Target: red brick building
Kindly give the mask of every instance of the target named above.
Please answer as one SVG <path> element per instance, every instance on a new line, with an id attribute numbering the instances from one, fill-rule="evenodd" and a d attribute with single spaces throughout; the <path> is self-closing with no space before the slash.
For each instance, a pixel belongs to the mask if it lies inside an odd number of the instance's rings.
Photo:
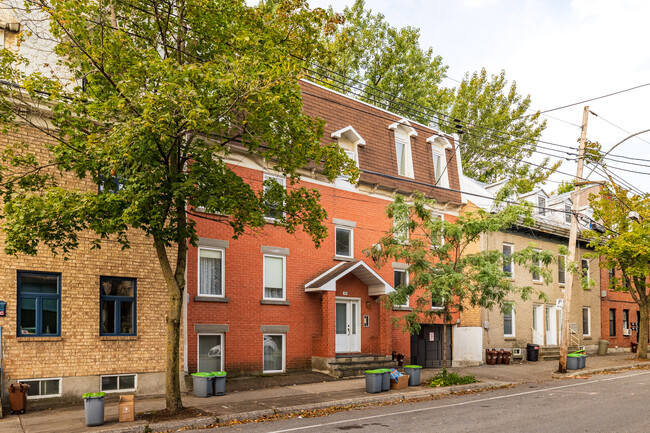
<path id="1" fill-rule="evenodd" d="M 461 204 L 458 155 L 453 137 L 311 83 L 302 82 L 304 109 L 308 114 L 326 120 L 323 143 L 335 141 L 358 163 L 361 173 L 359 183 L 353 186 L 343 177 L 330 182 L 316 169 L 304 170 L 299 185 L 319 189 L 321 204 L 327 212 L 328 237 L 318 249 L 305 233 L 288 234 L 281 228 L 269 224 L 260 232 L 234 239 L 228 225 L 197 218 L 199 244 L 189 250 L 185 323 L 185 364 L 188 372 L 223 369 L 232 374 L 240 372 L 280 372 L 295 369 L 315 369 L 343 375 L 372 361 L 380 363 L 391 359 L 392 352 L 402 353 L 422 364 L 437 365 L 441 362 L 441 325 L 426 324 L 419 336 L 412 336 L 393 325 L 392 319 L 409 309 L 407 305 L 388 311 L 379 304 L 379 299 L 393 290 L 396 279 L 408 278 L 405 265 L 398 263 L 388 264 L 380 269 L 362 251 L 376 243 L 393 224 L 384 211 L 397 192 L 408 196 L 416 191 L 424 192 L 438 202 L 435 212 L 451 222 L 457 217 Z M 229 159 L 231 169 L 258 189 L 263 188 L 263 181 L 270 176 L 285 185 L 284 179 L 263 161 L 251 159 L 234 149 Z"/>
<path id="2" fill-rule="evenodd" d="M 609 341 L 609 351 L 629 350 L 633 343 L 638 343 L 638 330 L 632 330 L 632 324 L 639 325 L 639 307 L 628 292 L 621 292 L 610 289 L 609 280 L 614 276 L 614 269 L 601 269 L 601 324 L 602 328 L 601 333 L 601 338 Z"/>

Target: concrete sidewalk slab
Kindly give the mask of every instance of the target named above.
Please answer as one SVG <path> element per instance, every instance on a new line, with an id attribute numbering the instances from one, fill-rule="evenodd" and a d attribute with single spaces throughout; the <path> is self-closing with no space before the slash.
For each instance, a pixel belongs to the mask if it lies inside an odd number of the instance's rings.
<path id="1" fill-rule="evenodd" d="M 328 408 L 333 406 L 344 407 L 356 404 L 369 404 L 423 398 L 460 391 L 488 389 L 499 386 L 589 375 L 604 371 L 650 366 L 650 361 L 635 361 L 631 353 L 603 356 L 590 356 L 587 361 L 587 368 L 564 375 L 556 375 L 558 361 L 544 361 L 506 365 L 487 365 L 449 369 L 463 375 L 472 374 L 481 382 L 474 384 L 440 388 L 412 387 L 375 394 L 366 394 L 365 389 L 365 379 L 349 379 L 228 393 L 224 396 L 204 398 L 183 396 L 184 406 L 197 408 L 212 415 L 205 417 L 164 422 L 149 426 L 154 431 L 174 430 L 189 426 L 200 427 L 236 419 L 240 420 Z M 84 407 L 63 408 L 31 412 L 21 415 L 8 416 L 0 421 L 0 431 L 13 431 L 23 433 L 58 432 L 74 433 L 79 432 L 143 432 L 147 423 L 143 419 L 130 423 L 118 423 L 117 403 L 107 403 L 105 407 L 105 425 L 96 427 L 86 427 Z M 135 407 L 136 413 L 150 412 L 165 409 L 165 398 L 136 399 Z M 439 369 L 422 369 L 423 381 L 436 374 Z"/>

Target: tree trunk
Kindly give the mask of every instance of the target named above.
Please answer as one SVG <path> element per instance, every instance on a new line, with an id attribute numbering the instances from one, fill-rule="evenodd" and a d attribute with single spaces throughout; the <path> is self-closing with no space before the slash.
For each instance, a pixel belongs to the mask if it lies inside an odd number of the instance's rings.
<path id="1" fill-rule="evenodd" d="M 442 355 L 443 358 L 442 363 L 442 367 L 446 369 L 447 348 L 447 335 L 446 337 L 447 331 L 446 333 L 447 327 L 447 323 L 446 319 L 447 318 L 443 319 L 443 333 L 442 342 L 443 346 Z"/>
<path id="2" fill-rule="evenodd" d="M 167 341 L 166 348 L 165 365 L 166 409 L 173 413 L 178 411 L 183 408 L 180 389 L 180 367 L 179 363 L 180 345 L 180 328 L 181 320 L 184 283 L 178 284 L 179 271 L 181 272 L 183 281 L 185 269 L 178 269 L 173 273 L 164 244 L 159 239 L 154 239 L 154 243 L 167 287 L 169 295 L 169 307 L 166 321 Z"/>
<path id="3" fill-rule="evenodd" d="M 638 337 L 637 358 L 642 359 L 647 359 L 648 345 L 649 319 L 649 306 L 647 302 L 642 302 L 644 303 L 639 303 L 640 311 L 640 317 L 638 327 Z"/>

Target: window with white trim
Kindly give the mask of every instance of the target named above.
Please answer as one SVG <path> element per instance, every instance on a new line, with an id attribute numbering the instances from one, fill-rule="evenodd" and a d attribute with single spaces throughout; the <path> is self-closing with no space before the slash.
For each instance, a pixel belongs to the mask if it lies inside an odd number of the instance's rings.
<path id="1" fill-rule="evenodd" d="M 443 228 L 441 224 L 440 229 L 437 233 L 431 233 L 432 241 L 432 247 L 435 246 L 440 246 L 444 245 L 444 241 Z M 440 221 L 444 221 L 444 215 L 435 213 L 432 213 L 432 219 L 436 219 Z"/>
<path id="2" fill-rule="evenodd" d="M 590 327 L 591 329 L 590 322 L 591 318 L 590 317 L 590 307 L 583 307 L 582 310 L 582 316 L 583 332 L 583 336 L 590 336 Z"/>
<path id="3" fill-rule="evenodd" d="M 224 279 L 225 263 L 224 259 L 225 253 L 223 249 L 199 247 L 198 250 L 199 261 L 198 268 L 198 295 L 203 296 L 207 296 L 224 297 Z"/>
<path id="4" fill-rule="evenodd" d="M 444 148 L 438 145 L 434 144 L 432 147 L 433 163 L 435 185 L 442 187 L 447 188 L 449 187 L 448 173 L 447 162 Z"/>
<path id="5" fill-rule="evenodd" d="M 102 375 L 100 378 L 100 391 L 105 392 L 115 392 L 132 391 L 136 391 L 137 387 L 137 374 L 121 374 L 119 375 Z"/>
<path id="6" fill-rule="evenodd" d="M 27 399 L 35 399 L 53 397 L 57 397 L 61 395 L 61 378 L 38 378 L 40 379 L 17 380 L 17 382 L 29 385 L 30 387 Z"/>
<path id="7" fill-rule="evenodd" d="M 512 258 L 513 248 L 512 244 L 505 243 L 502 245 L 503 261 L 503 270 L 511 279 L 514 274 L 514 266 Z"/>
<path id="8" fill-rule="evenodd" d="M 538 210 L 538 214 L 543 216 L 546 215 L 546 196 L 543 194 L 538 194 L 537 199 Z"/>
<path id="9" fill-rule="evenodd" d="M 407 215 L 402 215 L 394 214 L 393 219 L 393 225 L 394 229 L 393 233 L 393 237 L 397 242 L 402 243 L 407 243 L 409 239 L 409 231 L 408 224 L 409 220 Z"/>
<path id="10" fill-rule="evenodd" d="M 268 373 L 285 372 L 285 342 L 286 334 L 263 334 L 263 372 Z"/>
<path id="11" fill-rule="evenodd" d="M 570 202 L 569 201 L 565 201 L 564 205 L 565 215 L 565 222 L 569 224 L 571 223 L 572 213 L 572 206 Z"/>
<path id="12" fill-rule="evenodd" d="M 582 277 L 587 278 L 589 278 L 589 260 L 584 258 L 582 259 L 581 260 L 581 269 Z"/>
<path id="13" fill-rule="evenodd" d="M 541 274 L 541 258 L 537 257 L 532 259 L 532 264 L 535 268 L 532 272 L 532 280 L 535 282 L 540 282 L 542 281 Z M 538 253 L 541 252 L 538 250 L 534 250 Z"/>
<path id="14" fill-rule="evenodd" d="M 204 372 L 223 371 L 223 353 L 224 335 L 219 333 L 217 334 L 210 334 L 202 333 L 197 335 L 197 371 Z"/>
<path id="15" fill-rule="evenodd" d="M 267 207 L 267 210 L 264 216 L 269 219 L 275 219 L 281 217 L 283 214 L 279 209 L 283 202 L 276 201 L 270 198 L 265 198 L 265 203 Z M 281 187 L 286 188 L 286 178 L 279 176 L 264 174 L 264 193 L 265 195 L 270 192 L 272 188 L 272 183 L 270 182 L 275 182 L 281 186 Z"/>
<path id="16" fill-rule="evenodd" d="M 408 284 L 408 271 L 401 269 L 394 269 L 394 285 L 393 287 L 397 289 L 398 286 L 403 286 Z M 395 307 L 402 307 L 409 308 L 409 298 L 407 295 L 406 300 L 403 304 L 399 305 L 395 305 Z"/>
<path id="17" fill-rule="evenodd" d="M 566 257 L 563 255 L 559 255 L 558 258 L 558 282 L 561 286 L 562 285 L 566 284 Z"/>
<path id="18" fill-rule="evenodd" d="M 351 258 L 353 257 L 353 247 L 354 249 L 353 236 L 354 232 L 352 228 L 336 226 L 335 229 L 335 255 L 340 257 Z"/>
<path id="19" fill-rule="evenodd" d="M 285 257 L 283 256 L 264 254 L 264 294 L 262 298 L 272 300 L 285 300 L 286 295 L 285 292 Z"/>
<path id="20" fill-rule="evenodd" d="M 515 337 L 515 314 L 514 303 L 506 303 L 506 310 L 503 317 L 504 325 L 504 337 Z"/>
<path id="21" fill-rule="evenodd" d="M 414 178 L 410 136 L 398 127 L 394 133 L 395 139 L 396 153 L 398 172 L 399 175 Z"/>

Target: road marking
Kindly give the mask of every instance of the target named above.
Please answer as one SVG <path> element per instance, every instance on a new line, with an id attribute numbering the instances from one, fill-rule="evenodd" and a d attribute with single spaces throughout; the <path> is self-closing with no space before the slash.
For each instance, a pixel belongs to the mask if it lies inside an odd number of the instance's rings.
<path id="1" fill-rule="evenodd" d="M 356 418 L 312 425 L 273 431 L 269 433 L 281 433 L 325 427 L 334 425 L 368 420 L 398 415 L 422 412 L 467 405 L 489 401 L 545 392 L 596 383 L 622 379 L 643 375 L 650 374 L 650 372 L 639 372 L 639 373 L 596 380 L 579 382 L 571 384 L 547 388 L 521 392 L 520 393 L 489 397 L 465 402 L 452 403 L 439 406 L 414 409 L 404 411 L 387 413 Z"/>

